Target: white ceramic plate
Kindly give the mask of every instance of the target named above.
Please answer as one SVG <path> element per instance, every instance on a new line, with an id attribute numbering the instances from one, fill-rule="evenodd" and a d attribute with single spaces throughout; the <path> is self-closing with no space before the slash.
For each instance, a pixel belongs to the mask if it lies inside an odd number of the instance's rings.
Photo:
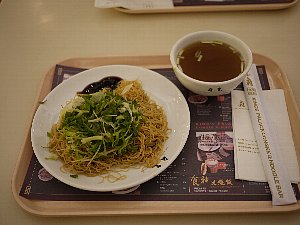
<path id="1" fill-rule="evenodd" d="M 113 191 L 127 189 L 145 182 L 151 179 L 159 174 L 169 166 L 177 157 L 181 151 L 187 139 L 190 127 L 190 112 L 186 101 L 183 95 L 173 83 L 161 75 L 145 68 L 123 65 L 111 65 L 91 69 L 80 73 L 68 79 L 58 86 L 46 96 L 44 104 L 41 104 L 37 110 L 32 123 L 31 136 L 32 144 L 34 152 L 41 165 L 51 174 L 59 180 L 71 186 L 85 190 L 96 191 Z M 81 175 L 77 178 L 73 178 L 67 173 L 61 171 L 62 162 L 58 160 L 47 160 L 50 154 L 46 148 L 48 141 L 47 133 L 51 128 L 53 124 L 57 122 L 60 110 L 65 105 L 67 101 L 73 98 L 78 91 L 82 91 L 88 84 L 98 81 L 107 76 L 118 76 L 127 80 L 140 80 L 144 89 L 151 98 L 159 105 L 163 107 L 167 116 L 169 128 L 172 130 L 164 147 L 164 153 L 162 157 L 165 156 L 168 160 L 160 162 L 161 167 L 147 168 L 146 170 L 136 169 L 130 169 L 126 172 L 121 172 L 128 178 L 112 183 L 106 180 L 103 182 L 99 176 L 93 177 L 89 177 Z"/>

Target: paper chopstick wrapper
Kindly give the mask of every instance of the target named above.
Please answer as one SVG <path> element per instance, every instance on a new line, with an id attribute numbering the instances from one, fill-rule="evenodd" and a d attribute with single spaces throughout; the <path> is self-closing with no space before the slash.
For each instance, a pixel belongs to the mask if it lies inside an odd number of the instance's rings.
<path id="1" fill-rule="evenodd" d="M 272 126 L 269 122 L 264 106 L 263 102 L 261 86 L 259 85 L 259 81 L 256 69 L 252 67 L 250 72 L 246 77 L 243 82 L 248 108 L 249 108 L 250 116 L 259 149 L 259 153 L 261 158 L 265 174 L 267 178 L 268 182 L 272 195 L 272 205 L 283 205 L 295 203 L 297 202 L 290 180 L 287 170 L 284 164 L 280 161 L 277 139 L 275 134 L 272 130 Z"/>
<path id="2" fill-rule="evenodd" d="M 234 90 L 231 92 L 232 104 L 232 121 L 234 136 L 234 154 L 235 178 L 238 179 L 259 182 L 267 182 L 267 180 L 263 167 L 257 143 L 254 132 L 244 91 L 242 90 Z M 275 131 L 277 137 L 281 137 L 277 141 L 279 145 L 279 156 L 286 167 L 292 183 L 300 183 L 300 174 L 296 151 L 293 138 L 285 97 L 283 89 L 273 89 L 271 90 L 262 90 L 262 96 L 264 100 L 264 109 L 268 116 L 268 122 L 272 124 L 272 131 Z"/>

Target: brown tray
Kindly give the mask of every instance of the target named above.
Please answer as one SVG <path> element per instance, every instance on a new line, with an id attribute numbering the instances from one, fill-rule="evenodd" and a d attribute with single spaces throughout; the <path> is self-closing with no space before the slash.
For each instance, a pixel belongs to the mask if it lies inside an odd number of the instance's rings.
<path id="1" fill-rule="evenodd" d="M 243 4 L 229 5 L 231 4 L 225 5 L 210 5 L 188 6 L 175 6 L 174 8 L 166 9 L 149 9 L 137 10 L 127 9 L 119 7 L 115 8 L 117 10 L 125 13 L 134 14 L 158 13 L 182 13 L 203 12 L 208 12 L 229 11 L 249 11 L 270 10 L 278 10 L 288 8 L 293 6 L 299 1 L 297 0 L 293 0 L 293 1 L 286 3 L 277 3 L 255 4 Z"/>
<path id="2" fill-rule="evenodd" d="M 293 205 L 279 206 L 272 206 L 270 201 L 59 201 L 31 200 L 18 196 L 23 183 L 31 157 L 33 153 L 30 134 L 31 122 L 35 112 L 39 103 L 50 91 L 54 72 L 53 66 L 44 77 L 37 94 L 31 117 L 29 121 L 21 151 L 17 161 L 12 180 L 12 189 L 13 195 L 18 204 L 25 210 L 35 215 L 48 216 L 65 216 L 108 215 L 125 215 L 158 214 L 195 214 L 218 213 L 235 213 L 276 212 L 282 212 L 298 210 L 300 207 L 300 201 Z M 289 117 L 291 122 L 293 137 L 299 162 L 300 156 L 300 116 L 298 108 L 286 76 L 277 64 L 267 57 L 258 54 L 254 54 L 254 63 L 262 65 L 265 65 L 270 83 L 271 89 L 284 89 L 288 109 Z M 140 66 L 148 68 L 166 68 L 170 67 L 169 56 L 130 56 L 128 57 L 109 57 L 87 58 L 74 58 L 60 62 L 59 64 L 72 67 L 87 68 L 111 64 L 124 64 Z"/>

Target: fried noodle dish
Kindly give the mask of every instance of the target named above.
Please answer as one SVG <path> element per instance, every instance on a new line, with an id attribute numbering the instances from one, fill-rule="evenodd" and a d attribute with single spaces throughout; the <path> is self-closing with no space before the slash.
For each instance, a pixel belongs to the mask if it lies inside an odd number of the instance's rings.
<path id="1" fill-rule="evenodd" d="M 62 108 L 58 122 L 52 126 L 52 128 L 48 135 L 50 139 L 48 145 L 49 151 L 57 156 L 63 163 L 62 170 L 72 174 L 79 175 L 94 176 L 108 174 L 112 171 L 134 167 L 151 168 L 158 164 L 163 152 L 163 147 L 168 135 L 168 128 L 167 119 L 163 109 L 150 99 L 143 89 L 140 81 L 131 81 L 121 80 L 115 90 L 105 89 L 92 94 L 78 94 Z"/>

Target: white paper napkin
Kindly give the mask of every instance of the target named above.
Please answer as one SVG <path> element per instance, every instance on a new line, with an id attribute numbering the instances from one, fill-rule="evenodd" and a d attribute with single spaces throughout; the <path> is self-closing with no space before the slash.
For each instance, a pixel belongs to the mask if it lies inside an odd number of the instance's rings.
<path id="1" fill-rule="evenodd" d="M 253 130 L 244 92 L 235 89 L 232 93 L 232 112 L 233 122 L 234 142 L 235 178 L 245 180 L 263 182 L 267 182 L 260 156 L 258 147 Z M 284 94 L 284 91 L 280 89 L 275 90 L 267 90 L 262 92 L 265 104 L 265 108 L 269 116 L 269 120 L 272 124 L 275 133 L 278 138 L 278 142 L 280 151 L 279 154 L 287 169 L 292 183 L 297 183 L 300 181 L 299 168 L 293 140 Z"/>
<path id="2" fill-rule="evenodd" d="M 100 8 L 109 8 L 122 7 L 128 9 L 134 10 L 151 9 L 163 9 L 174 8 L 174 5 L 172 0 L 95 0 L 95 7 Z"/>

